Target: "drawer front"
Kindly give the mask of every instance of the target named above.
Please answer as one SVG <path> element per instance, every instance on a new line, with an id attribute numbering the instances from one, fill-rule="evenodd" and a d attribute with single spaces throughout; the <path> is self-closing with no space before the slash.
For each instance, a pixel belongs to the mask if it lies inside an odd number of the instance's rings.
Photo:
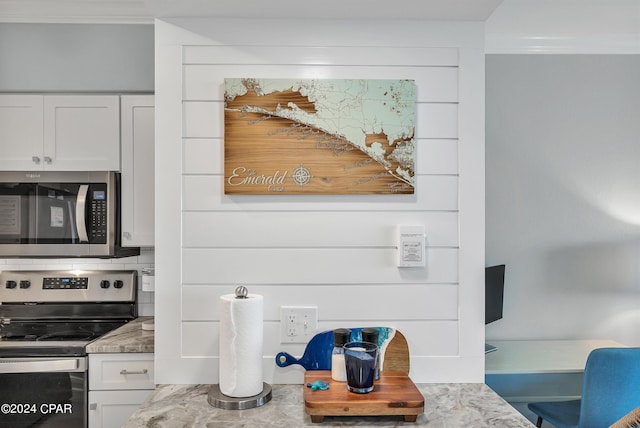
<path id="1" fill-rule="evenodd" d="M 154 356 L 150 353 L 127 353 L 123 354 L 89 354 L 89 390 L 112 390 L 135 389 L 155 389 L 154 376 Z"/>

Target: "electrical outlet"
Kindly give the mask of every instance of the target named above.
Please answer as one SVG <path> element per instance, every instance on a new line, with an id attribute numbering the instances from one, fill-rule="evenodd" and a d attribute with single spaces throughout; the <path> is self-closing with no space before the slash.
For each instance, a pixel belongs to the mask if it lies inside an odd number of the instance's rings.
<path id="1" fill-rule="evenodd" d="M 281 322 L 281 343 L 307 343 L 315 335 L 317 328 L 317 307 L 303 306 L 296 307 L 292 306 L 280 306 Z"/>

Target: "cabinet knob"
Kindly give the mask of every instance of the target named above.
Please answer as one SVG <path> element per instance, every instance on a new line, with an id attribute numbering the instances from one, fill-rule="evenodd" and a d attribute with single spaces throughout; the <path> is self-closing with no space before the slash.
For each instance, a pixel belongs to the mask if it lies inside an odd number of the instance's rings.
<path id="1" fill-rule="evenodd" d="M 123 232 L 122 235 L 124 239 L 130 240 L 132 236 L 130 232 Z"/>
<path id="2" fill-rule="evenodd" d="M 52 162 L 52 158 L 48 156 L 46 156 L 45 155 L 44 160 L 47 164 L 51 164 Z"/>
<path id="3" fill-rule="evenodd" d="M 41 163 L 40 162 L 40 157 L 36 156 L 32 156 L 32 161 L 37 164 Z"/>
<path id="4" fill-rule="evenodd" d="M 90 403 L 89 406 L 89 410 L 96 410 L 97 408 L 97 403 Z"/>

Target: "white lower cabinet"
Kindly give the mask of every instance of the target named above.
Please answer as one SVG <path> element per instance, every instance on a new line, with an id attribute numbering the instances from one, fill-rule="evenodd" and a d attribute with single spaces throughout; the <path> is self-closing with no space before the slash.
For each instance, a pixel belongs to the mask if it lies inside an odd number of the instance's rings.
<path id="1" fill-rule="evenodd" d="M 154 353 L 111 353 L 109 354 L 89 354 L 88 428 L 120 428 L 155 389 L 154 376 Z"/>
<path id="2" fill-rule="evenodd" d="M 94 428 L 98 427 L 105 428 L 109 427 L 120 428 L 125 424 L 129 417 L 133 414 L 152 392 L 151 390 L 127 390 L 123 391 L 89 391 L 89 407 L 88 424 L 89 428 Z"/>

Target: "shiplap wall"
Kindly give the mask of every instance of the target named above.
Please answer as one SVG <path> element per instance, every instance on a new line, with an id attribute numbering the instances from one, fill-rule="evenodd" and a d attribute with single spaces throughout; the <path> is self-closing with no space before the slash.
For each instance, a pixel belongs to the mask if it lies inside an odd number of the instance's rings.
<path id="1" fill-rule="evenodd" d="M 412 360 L 412 378 L 418 381 L 483 381 L 483 352 L 482 285 L 484 233 L 484 171 L 482 121 L 483 50 L 476 40 L 483 27 L 473 24 L 453 26 L 385 23 L 417 32 L 420 38 L 384 37 L 362 23 L 300 23 L 296 24 L 267 21 L 239 22 L 187 19 L 156 22 L 156 116 L 157 120 L 156 197 L 157 226 L 156 271 L 156 381 L 160 383 L 218 382 L 219 298 L 241 284 L 264 297 L 264 367 L 266 382 L 301 382 L 303 370 L 298 366 L 283 369 L 275 366 L 274 355 L 281 350 L 300 356 L 306 345 L 280 343 L 280 306 L 318 306 L 319 331 L 351 326 L 390 326 L 400 329 L 408 339 Z M 415 195 L 223 195 L 224 77 L 414 79 L 417 86 L 417 182 Z M 396 264 L 396 227 L 400 224 L 423 224 L 427 232 L 426 268 L 397 268 Z M 286 34 L 307 34 L 294 42 Z M 259 35 L 269 29 L 269 42 Z M 470 147 L 463 154 L 461 144 Z M 461 165 L 469 166 L 463 175 Z"/>

